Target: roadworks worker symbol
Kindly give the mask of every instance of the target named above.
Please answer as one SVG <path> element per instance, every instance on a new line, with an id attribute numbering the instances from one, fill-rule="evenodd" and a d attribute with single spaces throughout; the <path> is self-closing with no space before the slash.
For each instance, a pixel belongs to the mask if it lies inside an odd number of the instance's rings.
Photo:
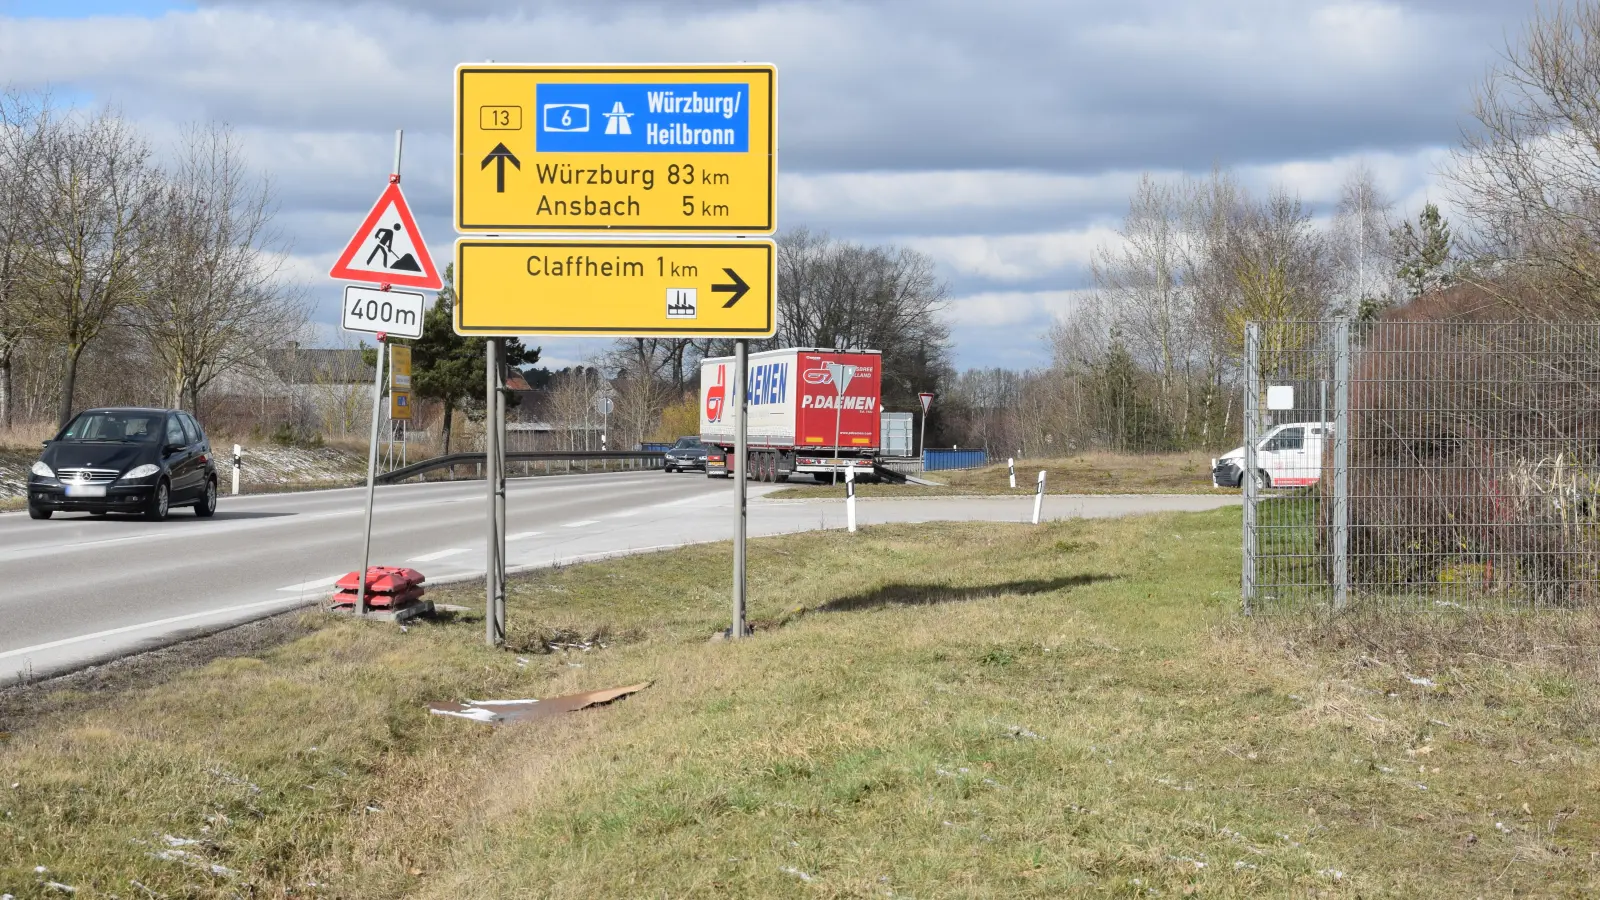
<path id="1" fill-rule="evenodd" d="M 616 101 L 611 111 L 603 114 L 608 119 L 604 134 L 613 135 L 630 135 L 631 131 L 628 120 L 633 114 L 625 111 L 621 101 Z"/>
<path id="2" fill-rule="evenodd" d="M 436 290 L 442 287 L 437 271 L 398 184 L 393 182 L 379 199 L 339 258 L 329 275 L 338 279 L 383 283 Z"/>

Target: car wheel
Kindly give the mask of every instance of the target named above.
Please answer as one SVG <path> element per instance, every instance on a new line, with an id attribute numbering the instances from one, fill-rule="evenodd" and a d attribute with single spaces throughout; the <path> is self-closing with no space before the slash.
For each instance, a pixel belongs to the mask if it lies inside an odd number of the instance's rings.
<path id="1" fill-rule="evenodd" d="M 1258 470 L 1258 486 L 1262 489 L 1272 489 L 1272 481 L 1270 475 L 1264 470 Z"/>
<path id="2" fill-rule="evenodd" d="M 50 519 L 53 514 L 53 510 L 36 506 L 30 503 L 28 506 L 28 512 L 31 519 L 38 520 L 43 520 Z"/>
<path id="3" fill-rule="evenodd" d="M 150 521 L 162 521 L 166 519 L 170 511 L 170 488 L 167 481 L 163 480 L 158 482 L 144 513 L 144 517 Z"/>
<path id="4" fill-rule="evenodd" d="M 663 471 L 666 473 L 670 474 L 675 472 L 675 470 L 672 466 L 668 465 L 669 466 L 664 466 Z"/>
<path id="5" fill-rule="evenodd" d="M 217 503 L 217 486 L 215 480 L 208 479 L 202 498 L 194 507 L 194 512 L 197 517 L 208 518 L 215 514 Z"/>
<path id="6" fill-rule="evenodd" d="M 103 517 L 107 516 L 108 512 L 104 510 L 91 510 L 90 512 L 91 516 L 96 517 Z"/>

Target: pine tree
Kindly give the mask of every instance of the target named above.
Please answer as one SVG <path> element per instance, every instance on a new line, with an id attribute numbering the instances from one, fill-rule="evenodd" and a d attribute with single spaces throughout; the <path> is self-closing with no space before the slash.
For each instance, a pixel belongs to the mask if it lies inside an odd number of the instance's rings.
<path id="1" fill-rule="evenodd" d="M 1397 256 L 1397 275 L 1405 289 L 1408 299 L 1415 299 L 1426 293 L 1449 285 L 1453 280 L 1453 239 L 1450 227 L 1435 204 L 1427 203 L 1419 215 L 1416 228 L 1408 221 L 1392 232 Z"/>
<path id="2" fill-rule="evenodd" d="M 453 323 L 455 296 L 453 286 L 453 266 L 446 266 L 444 284 L 434 304 L 425 314 L 421 338 L 413 343 L 413 387 L 418 397 L 443 402 L 442 453 L 449 453 L 451 422 L 455 409 L 482 410 L 485 381 L 486 343 L 484 339 L 463 337 L 455 333 Z M 537 363 L 542 348 L 527 349 L 519 339 L 509 338 L 505 342 L 505 365 L 518 368 Z"/>

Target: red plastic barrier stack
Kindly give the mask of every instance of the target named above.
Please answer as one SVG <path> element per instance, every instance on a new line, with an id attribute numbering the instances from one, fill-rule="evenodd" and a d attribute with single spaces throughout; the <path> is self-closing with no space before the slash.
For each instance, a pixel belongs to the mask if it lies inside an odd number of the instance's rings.
<path id="1" fill-rule="evenodd" d="M 370 566 L 367 571 L 368 607 L 374 609 L 396 609 L 410 604 L 423 597 L 424 591 L 421 585 L 426 580 L 422 573 L 406 567 Z M 341 577 L 336 583 L 338 590 L 333 599 L 333 606 L 355 606 L 358 600 L 359 583 L 357 573 L 353 571 Z"/>

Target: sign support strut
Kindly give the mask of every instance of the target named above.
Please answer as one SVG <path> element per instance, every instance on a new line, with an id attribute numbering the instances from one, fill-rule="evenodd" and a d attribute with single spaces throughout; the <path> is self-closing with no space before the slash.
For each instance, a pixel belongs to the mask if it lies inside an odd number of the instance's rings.
<path id="1" fill-rule="evenodd" d="M 735 345 L 735 371 L 730 388 L 738 399 L 733 405 L 736 419 L 734 460 L 728 461 L 734 465 L 735 485 L 736 528 L 734 533 L 733 604 L 730 638 L 736 640 L 744 638 L 746 630 L 746 544 L 748 517 L 747 490 L 748 438 L 747 422 L 748 406 L 747 389 L 747 367 L 748 341 L 740 338 Z"/>
<path id="2" fill-rule="evenodd" d="M 368 611 L 369 589 L 367 575 L 369 564 L 375 493 L 375 476 L 378 453 L 379 423 L 384 384 L 386 341 L 386 334 L 381 333 L 376 336 L 377 348 L 371 415 L 363 544 L 360 567 L 357 571 L 357 600 L 355 610 L 357 615 L 364 616 Z M 395 139 L 395 152 L 392 181 L 399 182 L 403 135 L 403 129 L 397 129 Z M 389 286 L 385 284 L 382 289 L 387 291 Z"/>

